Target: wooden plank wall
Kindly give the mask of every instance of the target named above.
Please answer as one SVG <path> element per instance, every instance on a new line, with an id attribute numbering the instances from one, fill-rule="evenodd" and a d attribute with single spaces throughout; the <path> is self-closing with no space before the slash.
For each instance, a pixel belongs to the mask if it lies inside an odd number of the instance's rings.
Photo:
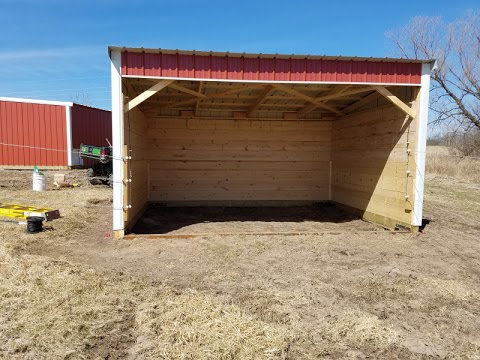
<path id="1" fill-rule="evenodd" d="M 150 118 L 148 134 L 151 145 L 149 154 L 150 170 L 150 191 L 149 200 L 161 202 L 196 202 L 287 201 L 316 201 L 328 199 L 329 185 L 329 167 L 331 144 L 331 121 L 259 121 L 243 119 L 235 120 L 220 120 L 172 118 L 166 119 Z"/>
<path id="2" fill-rule="evenodd" d="M 414 160 L 416 120 L 408 117 L 393 104 L 389 104 L 382 99 L 367 108 L 360 109 L 351 115 L 345 116 L 333 123 L 332 138 L 332 200 L 362 211 L 366 218 L 388 225 L 395 223 L 403 225 L 410 225 L 412 218 L 411 213 L 413 201 L 413 185 L 415 173 L 415 164 Z M 413 100 L 415 94 L 415 89 L 406 89 L 398 94 L 405 102 Z M 409 169 L 410 175 L 406 176 Z M 410 154 L 406 153 L 409 148 Z"/>
<path id="3" fill-rule="evenodd" d="M 124 176 L 124 180 L 131 178 L 131 182 L 126 182 L 124 186 L 124 205 L 132 205 L 126 212 L 125 228 L 134 223 L 137 217 L 139 216 L 148 200 L 148 165 L 147 156 L 149 152 L 149 145 L 147 137 L 148 124 L 146 118 L 141 111 L 135 108 L 124 115 L 124 141 L 128 154 L 133 158 L 130 160 L 126 160 L 125 166 L 126 170 Z"/>

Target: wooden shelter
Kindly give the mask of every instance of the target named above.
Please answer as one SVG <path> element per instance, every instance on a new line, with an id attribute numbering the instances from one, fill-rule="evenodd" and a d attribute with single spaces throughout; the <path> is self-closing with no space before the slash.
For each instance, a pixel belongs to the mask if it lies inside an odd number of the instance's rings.
<path id="1" fill-rule="evenodd" d="M 110 47 L 112 79 L 112 100 L 114 167 L 114 196 L 113 225 L 116 235 L 120 237 L 131 228 L 149 202 L 171 205 L 284 205 L 332 201 L 356 212 L 362 217 L 391 228 L 402 226 L 415 230 L 422 224 L 422 212 L 430 75 L 434 63 L 430 60 L 417 60 L 288 55 L 247 54 Z"/>

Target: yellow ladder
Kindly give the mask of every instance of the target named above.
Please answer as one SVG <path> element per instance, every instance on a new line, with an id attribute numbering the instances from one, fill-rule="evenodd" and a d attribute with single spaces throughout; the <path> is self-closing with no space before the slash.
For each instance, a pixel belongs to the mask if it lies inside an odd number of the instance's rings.
<path id="1" fill-rule="evenodd" d="M 0 217 L 6 217 L 20 219 L 25 219 L 30 216 L 36 216 L 43 217 L 47 221 L 48 221 L 60 218 L 60 214 L 59 210 L 55 210 L 47 208 L 38 208 L 34 207 L 15 204 L 0 203 Z"/>

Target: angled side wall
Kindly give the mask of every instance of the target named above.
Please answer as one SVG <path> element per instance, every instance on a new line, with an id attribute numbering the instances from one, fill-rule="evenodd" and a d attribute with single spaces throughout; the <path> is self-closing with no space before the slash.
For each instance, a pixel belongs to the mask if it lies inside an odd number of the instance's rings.
<path id="1" fill-rule="evenodd" d="M 333 122 L 332 141 L 332 200 L 357 210 L 364 218 L 384 225 L 388 227 L 394 227 L 398 224 L 409 227 L 412 225 L 412 214 L 414 199 L 415 164 L 416 126 L 417 120 L 409 117 L 402 111 L 382 98 L 365 107 L 357 110 L 353 113 Z M 396 95 L 408 104 L 416 98 L 418 89 L 412 88 L 401 88 L 396 90 Z"/>

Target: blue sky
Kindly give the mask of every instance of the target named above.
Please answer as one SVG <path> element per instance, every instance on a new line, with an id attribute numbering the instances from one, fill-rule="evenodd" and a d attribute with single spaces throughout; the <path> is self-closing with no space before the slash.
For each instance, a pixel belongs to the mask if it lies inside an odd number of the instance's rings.
<path id="1" fill-rule="evenodd" d="M 260 1 L 243 0 L 239 1 L 196 1 L 192 0 L 170 1 L 100 0 L 96 1 L 36 0 L 0 0 L 0 96 L 20 97 L 83 102 L 106 109 L 110 109 L 110 72 L 107 45 L 244 52 L 284 53 L 370 56 L 379 57 L 392 55 L 392 49 L 384 35 L 385 31 L 404 25 L 414 15 L 436 15 L 452 21 L 469 9 L 479 9 L 479 1 L 432 1 L 404 0 L 400 2 L 370 1 Z"/>

